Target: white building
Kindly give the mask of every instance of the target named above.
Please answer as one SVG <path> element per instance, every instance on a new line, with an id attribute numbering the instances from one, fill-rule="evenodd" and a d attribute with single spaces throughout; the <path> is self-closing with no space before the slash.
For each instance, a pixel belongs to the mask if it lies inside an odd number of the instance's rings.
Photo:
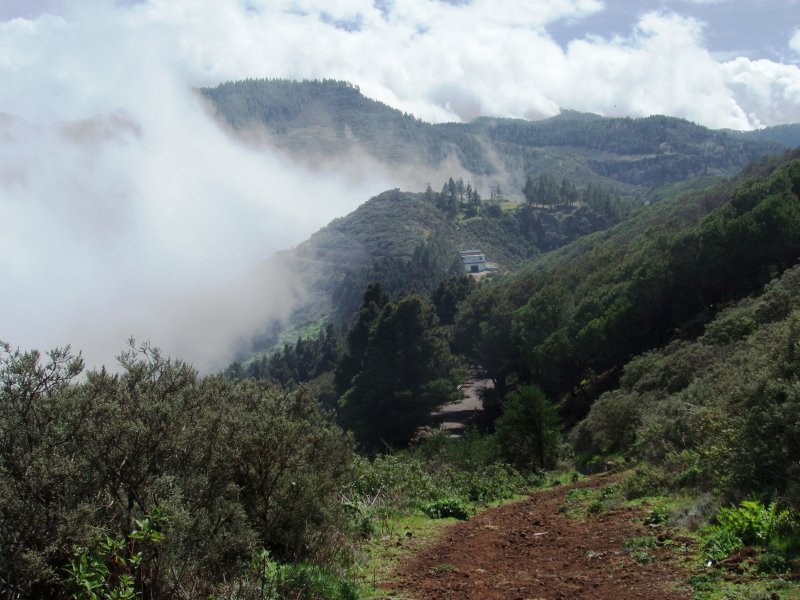
<path id="1" fill-rule="evenodd" d="M 458 252 L 464 264 L 465 272 L 470 273 L 479 273 L 488 270 L 488 266 L 486 256 L 479 250 L 465 250 Z"/>

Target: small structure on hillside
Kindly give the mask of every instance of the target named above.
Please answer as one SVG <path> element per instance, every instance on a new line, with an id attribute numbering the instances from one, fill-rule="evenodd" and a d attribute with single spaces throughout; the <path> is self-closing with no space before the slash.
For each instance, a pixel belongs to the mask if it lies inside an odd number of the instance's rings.
<path id="1" fill-rule="evenodd" d="M 488 270 L 488 263 L 485 255 L 479 250 L 473 249 L 460 251 L 459 254 L 464 264 L 465 272 L 470 273 L 478 273 Z"/>

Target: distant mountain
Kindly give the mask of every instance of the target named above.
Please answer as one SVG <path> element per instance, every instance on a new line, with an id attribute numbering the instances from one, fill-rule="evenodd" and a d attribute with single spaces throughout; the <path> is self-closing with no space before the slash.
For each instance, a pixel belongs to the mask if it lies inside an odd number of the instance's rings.
<path id="1" fill-rule="evenodd" d="M 794 123 L 769 127 L 747 132 L 732 132 L 745 139 L 773 142 L 778 144 L 788 149 L 800 147 L 800 123 Z"/>
<path id="2" fill-rule="evenodd" d="M 199 90 L 237 133 L 255 140 L 263 132 L 273 143 L 298 157 L 319 160 L 359 150 L 386 164 L 397 166 L 451 167 L 453 159 L 486 190 L 499 184 L 509 196 L 518 195 L 527 177 L 548 173 L 583 184 L 602 184 L 621 193 L 644 195 L 656 186 L 699 176 L 731 176 L 753 160 L 800 144 L 800 126 L 795 125 L 750 132 L 714 131 L 678 118 L 659 116 L 643 118 L 608 118 L 568 110 L 550 119 L 535 121 L 512 119 L 479 118 L 470 123 L 429 124 L 362 95 L 356 86 L 338 81 L 245 80 Z"/>

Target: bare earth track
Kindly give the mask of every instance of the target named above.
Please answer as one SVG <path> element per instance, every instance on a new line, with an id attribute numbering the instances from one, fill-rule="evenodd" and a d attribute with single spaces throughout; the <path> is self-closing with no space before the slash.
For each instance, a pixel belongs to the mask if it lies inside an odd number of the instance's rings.
<path id="1" fill-rule="evenodd" d="M 494 509 L 487 510 L 468 521 L 450 526 L 437 541 L 399 569 L 395 581 L 386 587 L 399 597 L 421 600 L 436 599 L 512 600 L 543 599 L 642 600 L 687 599 L 691 596 L 686 580 L 689 575 L 675 558 L 675 553 L 661 546 L 648 550 L 653 562 L 641 565 L 624 550 L 624 542 L 633 537 L 658 535 L 658 531 L 643 524 L 643 509 L 628 507 L 614 508 L 576 519 L 559 512 L 568 491 L 577 488 L 597 488 L 611 483 L 614 478 L 594 477 L 576 484 L 554 488 L 536 494 L 525 500 Z"/>

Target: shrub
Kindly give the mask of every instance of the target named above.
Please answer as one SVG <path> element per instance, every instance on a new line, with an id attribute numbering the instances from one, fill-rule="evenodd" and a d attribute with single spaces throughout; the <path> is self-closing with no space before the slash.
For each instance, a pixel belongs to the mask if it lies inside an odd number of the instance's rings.
<path id="1" fill-rule="evenodd" d="M 670 523 L 678 528 L 694 531 L 708 524 L 714 516 L 719 508 L 718 501 L 714 495 L 710 493 L 703 493 L 694 497 L 690 503 L 679 507 L 670 512 Z"/>
<path id="2" fill-rule="evenodd" d="M 743 546 L 741 539 L 733 532 L 724 528 L 718 527 L 712 527 L 703 544 L 703 551 L 706 557 L 714 561 L 722 560 Z"/>
<path id="3" fill-rule="evenodd" d="M 670 515 L 669 510 L 665 507 L 657 507 L 648 513 L 644 520 L 645 524 L 650 525 L 666 524 L 670 520 Z"/>
<path id="4" fill-rule="evenodd" d="M 756 564 L 756 572 L 764 574 L 781 574 L 787 572 L 790 566 L 789 562 L 783 554 L 776 552 L 768 551 L 758 557 Z"/>
<path id="5" fill-rule="evenodd" d="M 99 593 L 110 593 L 104 577 L 110 577 L 112 589 L 126 576 L 132 575 L 134 589 L 141 590 L 145 581 L 153 598 L 181 587 L 187 596 L 203 597 L 239 574 L 254 547 L 268 547 L 284 561 L 332 561 L 348 558 L 340 535 L 346 521 L 339 494 L 351 476 L 352 442 L 320 409 L 314 397 L 302 388 L 289 393 L 266 383 L 230 381 L 221 376 L 202 377 L 186 363 L 165 358 L 147 345 L 121 355 L 121 373 L 113 375 L 104 370 L 88 373 L 80 383 L 72 383 L 82 365 L 65 350 L 52 352 L 42 365 L 38 353 L 13 352 L 6 345 L 0 346 L 0 485 L 0 582 L 23 597 L 64 598 L 67 578 L 76 586 L 80 568 L 100 574 L 89 587 Z M 158 569 L 116 569 L 139 551 L 130 549 L 128 533 L 143 530 L 136 522 L 159 507 L 169 519 L 158 547 Z"/>
<path id="6" fill-rule="evenodd" d="M 431 518 L 437 519 L 450 517 L 462 520 L 468 519 L 471 513 L 472 508 L 468 503 L 457 497 L 448 497 L 439 499 L 424 504 L 420 507 L 424 513 Z"/>
<path id="7" fill-rule="evenodd" d="M 647 564 L 652 562 L 652 557 L 646 550 L 657 547 L 657 540 L 655 536 L 642 536 L 640 537 L 633 537 L 629 538 L 625 541 L 623 546 L 626 552 L 637 562 L 641 564 Z"/>
<path id="8" fill-rule="evenodd" d="M 633 474 L 624 481 L 622 485 L 622 491 L 627 500 L 631 500 L 645 497 L 658 495 L 665 488 L 664 478 L 664 474 L 654 468 L 639 467 L 635 470 Z"/>
<path id="9" fill-rule="evenodd" d="M 155 545 L 165 540 L 161 530 L 166 520 L 156 506 L 147 516 L 140 520 L 136 520 L 136 528 L 124 538 L 116 538 L 106 535 L 99 537 L 88 547 L 77 546 L 73 548 L 73 558 L 66 569 L 67 577 L 67 586 L 72 588 L 74 600 L 129 600 L 140 596 L 147 582 L 151 581 L 154 570 L 158 568 Z"/>
<path id="10" fill-rule="evenodd" d="M 356 585 L 350 580 L 333 575 L 316 564 L 303 563 L 296 565 L 283 565 L 274 584 L 275 594 L 275 599 L 310 600 L 324 599 L 329 600 L 358 600 L 359 595 Z"/>
<path id="11" fill-rule="evenodd" d="M 275 561 L 267 550 L 263 550 L 254 556 L 248 578 L 235 584 L 227 596 L 233 600 L 358 600 L 359 596 L 357 587 L 351 580 L 337 575 L 315 564 L 306 563 L 292 564 L 283 564 Z"/>
<path id="12" fill-rule="evenodd" d="M 766 507 L 757 500 L 748 500 L 741 503 L 738 507 L 722 508 L 717 512 L 717 520 L 722 528 L 734 534 L 746 545 L 768 546 L 778 532 L 787 528 L 792 525 L 792 517 L 790 512 L 786 510 L 778 510 L 775 501 Z"/>

